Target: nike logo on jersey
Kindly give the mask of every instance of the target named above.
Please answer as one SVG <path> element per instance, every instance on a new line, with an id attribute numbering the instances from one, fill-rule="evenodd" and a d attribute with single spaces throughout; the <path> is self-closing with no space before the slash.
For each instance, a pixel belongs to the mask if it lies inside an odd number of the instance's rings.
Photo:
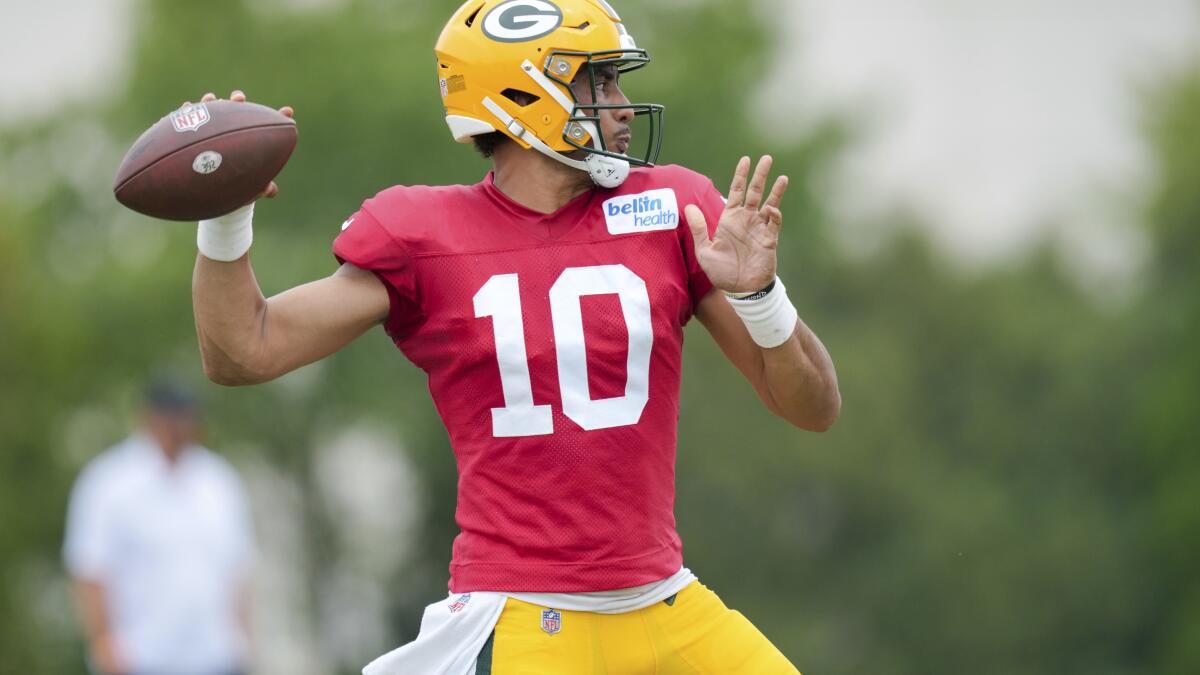
<path id="1" fill-rule="evenodd" d="M 632 195 L 625 195 L 607 200 L 602 205 L 609 233 L 615 235 L 674 229 L 679 225 L 679 213 L 675 192 L 669 188 L 663 188 Z"/>
<path id="2" fill-rule="evenodd" d="M 345 230 L 353 223 L 354 219 L 352 216 L 351 218 L 347 219 L 341 226 L 341 230 L 343 231 Z"/>

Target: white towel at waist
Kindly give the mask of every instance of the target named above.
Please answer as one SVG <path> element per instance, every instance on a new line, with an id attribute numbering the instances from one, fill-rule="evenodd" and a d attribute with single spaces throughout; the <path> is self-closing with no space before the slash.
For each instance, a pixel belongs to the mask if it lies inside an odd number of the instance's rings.
<path id="1" fill-rule="evenodd" d="M 363 675 L 470 675 L 474 673 L 476 658 L 495 626 L 509 597 L 550 609 L 616 614 L 639 610 L 661 601 L 681 591 L 697 578 L 688 568 L 683 568 L 668 578 L 633 588 L 585 593 L 518 593 L 476 592 L 450 595 L 445 599 L 427 606 L 424 612 L 419 634 L 415 640 L 379 657 L 363 669 Z"/>

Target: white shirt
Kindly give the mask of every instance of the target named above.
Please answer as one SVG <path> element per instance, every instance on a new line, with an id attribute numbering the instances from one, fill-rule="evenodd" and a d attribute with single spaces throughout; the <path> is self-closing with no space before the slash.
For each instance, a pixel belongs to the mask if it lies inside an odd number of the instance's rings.
<path id="1" fill-rule="evenodd" d="M 238 596 L 246 582 L 253 553 L 253 535 L 245 495 L 235 470 L 223 459 L 200 446 L 189 446 L 172 464 L 150 436 L 136 434 L 93 459 L 77 479 L 71 495 L 64 549 L 65 563 L 73 576 L 102 584 L 105 588 L 109 621 L 119 648 L 132 671 L 195 675 L 236 671 L 244 665 L 247 645 L 238 618 Z"/>

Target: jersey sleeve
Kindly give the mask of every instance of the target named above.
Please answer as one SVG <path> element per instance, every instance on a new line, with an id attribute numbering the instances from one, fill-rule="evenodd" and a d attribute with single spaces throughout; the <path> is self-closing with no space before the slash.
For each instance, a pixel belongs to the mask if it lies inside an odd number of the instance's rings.
<path id="1" fill-rule="evenodd" d="M 390 304 L 389 316 L 384 326 L 391 338 L 398 340 L 412 333 L 423 319 L 416 280 L 411 258 L 402 243 L 396 240 L 370 210 L 371 200 L 367 200 L 360 209 L 343 224 L 341 232 L 333 243 L 333 252 L 339 263 L 349 263 L 359 268 L 373 272 L 383 282 L 389 294 Z"/>
<path id="2" fill-rule="evenodd" d="M 699 180 L 695 180 L 695 187 L 681 208 L 691 204 L 698 206 L 704 214 L 710 238 L 716 230 L 725 206 L 725 199 L 709 179 L 698 176 Z M 687 269 L 689 292 L 694 309 L 714 287 L 696 258 L 694 242 L 690 227 L 680 227 L 683 252 Z"/>

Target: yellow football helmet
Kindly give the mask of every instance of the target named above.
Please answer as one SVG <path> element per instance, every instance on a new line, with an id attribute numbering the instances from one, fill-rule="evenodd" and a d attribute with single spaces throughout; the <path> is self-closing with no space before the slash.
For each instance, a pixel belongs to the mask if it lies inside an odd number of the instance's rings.
<path id="1" fill-rule="evenodd" d="M 592 88 L 592 102 L 597 99 L 594 68 L 615 65 L 621 74 L 645 66 L 650 59 L 645 50 L 639 49 L 615 11 L 605 0 L 467 0 L 445 26 L 436 45 L 438 77 L 450 130 L 456 141 L 469 144 L 474 136 L 499 131 L 527 149 L 531 148 L 565 164 L 587 172 L 599 186 L 616 187 L 628 176 L 631 164 L 650 166 L 657 160 L 661 144 L 663 106 L 655 104 L 580 104 L 570 85 L 581 72 L 587 72 Z M 650 129 L 644 154 L 637 158 L 607 150 L 600 128 L 600 109 L 632 109 L 636 115 L 648 117 Z M 529 96 L 511 96 L 516 91 Z"/>

